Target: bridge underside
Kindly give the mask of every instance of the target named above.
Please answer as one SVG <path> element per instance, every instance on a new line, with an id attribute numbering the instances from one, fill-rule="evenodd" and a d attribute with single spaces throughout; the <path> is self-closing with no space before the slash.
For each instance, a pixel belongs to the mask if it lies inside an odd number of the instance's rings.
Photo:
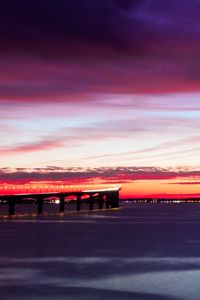
<path id="1" fill-rule="evenodd" d="M 74 192 L 59 193 L 53 192 L 55 193 L 21 194 L 5 195 L 0 196 L 0 200 L 6 202 L 8 206 L 8 215 L 15 215 L 15 207 L 27 199 L 34 199 L 37 204 L 37 213 L 42 214 L 44 210 L 44 201 L 49 198 L 55 198 L 59 199 L 59 212 L 64 214 L 65 209 L 66 197 L 74 197 L 76 204 L 76 211 L 80 211 L 83 201 L 83 196 L 85 201 L 87 201 L 89 210 L 93 210 L 95 202 L 97 204 L 99 209 L 103 209 L 105 207 L 106 209 L 119 207 L 119 192 L 120 188 L 112 190 L 91 191 L 93 190 L 88 191 Z"/>

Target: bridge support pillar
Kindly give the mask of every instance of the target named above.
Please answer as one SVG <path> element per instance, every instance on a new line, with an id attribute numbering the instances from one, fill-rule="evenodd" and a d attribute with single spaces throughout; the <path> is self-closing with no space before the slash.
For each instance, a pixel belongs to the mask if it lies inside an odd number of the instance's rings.
<path id="1" fill-rule="evenodd" d="M 90 195 L 89 198 L 89 210 L 93 210 L 94 203 L 94 199 L 93 195 Z"/>
<path id="2" fill-rule="evenodd" d="M 113 191 L 110 196 L 110 204 L 111 208 L 115 208 L 115 194 Z"/>
<path id="3" fill-rule="evenodd" d="M 81 210 L 81 195 L 78 195 L 77 197 L 76 210 L 79 211 Z"/>
<path id="4" fill-rule="evenodd" d="M 16 203 L 15 199 L 9 199 L 8 202 L 8 214 L 10 215 L 14 215 L 15 213 L 15 207 Z"/>
<path id="5" fill-rule="evenodd" d="M 62 213 L 64 212 L 64 210 L 65 206 L 64 208 L 65 202 L 65 197 L 60 197 L 60 201 L 59 212 Z"/>
<path id="6" fill-rule="evenodd" d="M 102 209 L 103 207 L 104 200 L 104 196 L 101 192 L 99 195 L 99 209 Z"/>
<path id="7" fill-rule="evenodd" d="M 40 214 L 44 213 L 43 212 L 43 210 L 44 200 L 42 198 L 38 198 L 37 201 L 37 205 L 38 205 L 37 209 L 37 213 Z"/>
<path id="8" fill-rule="evenodd" d="M 107 210 L 110 206 L 110 193 L 106 193 L 106 208 Z"/>
<path id="9" fill-rule="evenodd" d="M 116 192 L 112 192 L 111 197 L 111 206 L 112 208 L 116 208 L 119 207 L 119 195 L 118 191 Z"/>
<path id="10" fill-rule="evenodd" d="M 119 207 L 119 191 L 118 191 L 116 192 L 115 193 L 115 207 Z"/>

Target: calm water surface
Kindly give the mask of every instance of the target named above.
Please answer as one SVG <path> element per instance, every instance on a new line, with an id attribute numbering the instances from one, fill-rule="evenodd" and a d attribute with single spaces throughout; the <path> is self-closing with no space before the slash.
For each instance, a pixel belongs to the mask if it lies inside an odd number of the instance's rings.
<path id="1" fill-rule="evenodd" d="M 0 300 L 10 300 L 70 299 L 77 300 L 87 299 L 154 300 L 174 300 L 182 299 L 199 300 L 200 289 L 200 204 L 162 204 L 133 204 L 116 211 L 84 212 L 59 216 L 54 214 L 41 217 L 26 217 L 6 219 L 0 218 Z"/>

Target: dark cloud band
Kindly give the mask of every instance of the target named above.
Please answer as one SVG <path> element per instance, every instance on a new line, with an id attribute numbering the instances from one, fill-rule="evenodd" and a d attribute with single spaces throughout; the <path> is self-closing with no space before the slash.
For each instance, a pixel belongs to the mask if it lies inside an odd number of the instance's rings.
<path id="1" fill-rule="evenodd" d="M 193 168 L 171 168 L 145 167 L 135 167 L 95 168 L 63 168 L 59 167 L 49 166 L 50 167 L 42 168 L 29 169 L 23 168 L 13 169 L 7 168 L 1 169 L 0 172 L 1 183 L 5 182 L 6 183 L 10 182 L 14 183 L 23 182 L 25 183 L 33 181 L 62 181 L 71 183 L 78 182 L 89 182 L 95 178 L 105 183 L 123 183 L 132 181 L 145 180 L 165 180 L 181 178 L 189 178 L 196 179 L 200 177 L 200 170 Z"/>

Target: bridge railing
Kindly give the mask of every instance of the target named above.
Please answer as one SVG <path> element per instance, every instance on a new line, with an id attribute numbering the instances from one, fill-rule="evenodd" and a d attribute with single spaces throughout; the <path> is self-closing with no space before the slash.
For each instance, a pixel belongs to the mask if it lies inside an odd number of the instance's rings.
<path id="1" fill-rule="evenodd" d="M 120 186 L 112 185 L 67 185 L 37 184 L 25 184 L 21 185 L 17 184 L 7 184 L 5 185 L 0 185 L 0 195 L 6 195 L 27 194 L 39 194 L 48 193 L 77 192 L 84 192 L 88 191 L 89 192 L 93 191 L 110 190 L 117 190 L 122 188 Z"/>

